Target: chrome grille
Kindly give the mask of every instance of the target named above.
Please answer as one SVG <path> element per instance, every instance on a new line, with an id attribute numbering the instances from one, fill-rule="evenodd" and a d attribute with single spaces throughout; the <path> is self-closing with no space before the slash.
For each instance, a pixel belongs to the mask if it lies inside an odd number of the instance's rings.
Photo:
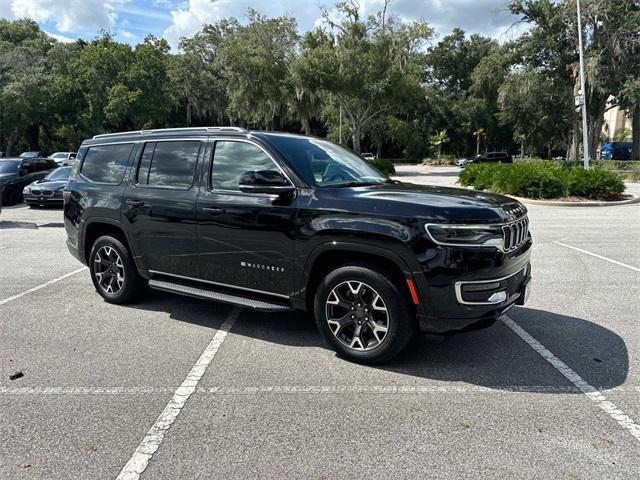
<path id="1" fill-rule="evenodd" d="M 525 243 L 528 237 L 528 230 L 529 220 L 526 216 L 517 221 L 506 225 L 502 226 L 503 234 L 503 238 L 505 251 L 509 252 L 517 249 Z"/>
<path id="2" fill-rule="evenodd" d="M 43 189 L 44 190 L 36 189 L 32 189 L 31 192 L 32 195 L 37 196 L 51 196 L 54 194 L 53 190 Z"/>

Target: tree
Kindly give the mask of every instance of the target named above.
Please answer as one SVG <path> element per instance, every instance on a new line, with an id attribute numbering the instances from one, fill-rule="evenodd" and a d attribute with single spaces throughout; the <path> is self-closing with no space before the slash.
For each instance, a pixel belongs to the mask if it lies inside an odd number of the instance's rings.
<path id="1" fill-rule="evenodd" d="M 566 138 L 566 133 L 571 124 L 572 101 L 570 87 L 566 84 L 556 85 L 554 80 L 534 69 L 528 69 L 509 75 L 500 89 L 499 98 L 499 104 L 500 108 L 499 117 L 502 122 L 513 125 L 516 138 L 520 138 L 522 145 L 527 144 L 538 152 L 545 152 L 550 159 L 553 148 L 562 144 Z"/>
<path id="2" fill-rule="evenodd" d="M 590 156 L 595 158 L 606 110 L 615 105 L 608 102 L 610 95 L 617 95 L 623 88 L 630 74 L 634 72 L 635 62 L 629 60 L 634 56 L 634 34 L 637 30 L 640 5 L 637 0 L 604 1 L 600 0 L 582 0 L 582 10 L 585 46 L 586 92 L 584 92 L 587 101 L 589 130 L 588 137 Z M 519 39 L 524 64 L 540 70 L 562 83 L 573 84 L 573 93 L 577 95 L 579 88 L 576 9 L 574 0 L 555 2 L 551 0 L 515 0 L 510 3 L 509 9 L 533 27 Z M 573 156 L 575 156 L 579 125 L 576 118 L 573 127 Z"/>
<path id="3" fill-rule="evenodd" d="M 421 46 L 433 34 L 431 29 L 425 22 L 403 23 L 386 14 L 387 1 L 383 10 L 376 15 L 364 20 L 360 17 L 359 4 L 353 0 L 337 3 L 336 8 L 339 19 L 335 20 L 326 10 L 323 16 L 324 26 L 306 34 L 302 41 L 300 55 L 292 69 L 294 80 L 297 87 L 329 97 L 337 102 L 348 119 L 354 151 L 360 152 L 362 135 L 371 122 L 385 114 L 398 111 L 408 104 L 418 101 L 423 96 L 420 81 Z"/>
<path id="4" fill-rule="evenodd" d="M 449 141 L 446 130 L 440 130 L 440 131 L 431 136 L 430 140 L 433 145 L 437 147 L 437 156 L 438 154 L 437 161 L 439 165 L 441 161 L 442 146 Z"/>

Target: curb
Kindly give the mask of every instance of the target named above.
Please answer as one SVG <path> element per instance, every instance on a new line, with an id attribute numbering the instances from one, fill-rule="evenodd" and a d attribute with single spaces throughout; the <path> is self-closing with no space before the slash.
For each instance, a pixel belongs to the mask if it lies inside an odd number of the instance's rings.
<path id="1" fill-rule="evenodd" d="M 604 201 L 582 202 L 570 202 L 555 200 L 539 200 L 517 197 L 511 197 L 523 203 L 528 204 L 548 206 L 578 207 L 598 207 L 619 206 L 640 203 L 640 196 L 636 196 L 630 199 L 619 201 Z"/>

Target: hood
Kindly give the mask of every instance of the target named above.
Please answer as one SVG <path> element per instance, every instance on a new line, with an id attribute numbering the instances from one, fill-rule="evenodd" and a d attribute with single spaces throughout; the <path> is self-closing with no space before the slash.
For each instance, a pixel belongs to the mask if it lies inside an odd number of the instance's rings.
<path id="1" fill-rule="evenodd" d="M 527 213 L 526 207 L 516 200 L 502 195 L 459 188 L 422 185 L 406 183 L 400 183 L 345 189 L 331 189 L 333 195 L 344 198 L 346 196 L 352 197 L 355 205 L 362 208 L 364 212 L 373 212 L 377 214 L 419 218 L 437 223 L 502 223 L 514 221 Z"/>
<path id="2" fill-rule="evenodd" d="M 67 180 L 57 180 L 49 181 L 42 179 L 34 182 L 29 185 L 29 188 L 34 188 L 54 190 L 61 189 L 65 187 L 67 183 Z"/>

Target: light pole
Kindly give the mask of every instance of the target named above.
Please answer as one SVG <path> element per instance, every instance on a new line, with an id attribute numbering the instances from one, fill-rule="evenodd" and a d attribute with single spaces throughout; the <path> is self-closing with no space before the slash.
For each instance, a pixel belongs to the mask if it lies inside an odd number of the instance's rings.
<path id="1" fill-rule="evenodd" d="M 576 0 L 577 9 L 578 31 L 579 48 L 580 70 L 581 94 L 583 131 L 583 152 L 584 168 L 589 170 L 589 157 L 588 134 L 587 107 L 586 96 L 583 50 L 583 38 L 581 14 L 580 0 Z"/>

